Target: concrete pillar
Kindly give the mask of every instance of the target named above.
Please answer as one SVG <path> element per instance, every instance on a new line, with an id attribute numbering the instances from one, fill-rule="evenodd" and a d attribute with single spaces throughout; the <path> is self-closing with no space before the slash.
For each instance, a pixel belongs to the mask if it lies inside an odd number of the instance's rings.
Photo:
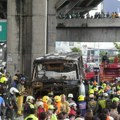
<path id="1" fill-rule="evenodd" d="M 31 73 L 31 53 L 32 45 L 31 47 L 32 41 L 32 0 L 8 0 L 8 5 L 7 15 L 8 25 L 7 42 L 7 71 L 8 71 L 12 74 L 10 75 L 14 75 L 18 69 L 19 70 L 21 74 L 22 73 L 29 77 L 30 77 Z"/>
<path id="2" fill-rule="evenodd" d="M 56 0 L 48 0 L 48 29 L 47 36 L 48 34 L 47 39 L 47 53 L 55 52 L 55 48 L 56 36 L 56 23 L 57 25 L 56 20 L 56 12 L 55 8 Z"/>
<path id="3" fill-rule="evenodd" d="M 47 24 L 47 0 L 33 0 L 32 9 L 32 15 L 33 13 L 32 22 L 32 40 L 33 38 L 32 43 L 32 63 L 33 61 L 36 57 L 41 57 L 39 56 L 45 55 L 46 51 L 46 40 Z"/>
<path id="4" fill-rule="evenodd" d="M 18 70 L 20 70 L 20 56 L 21 58 L 20 53 L 20 38 L 21 40 L 20 35 L 20 19 L 19 12 L 17 10 L 17 6 L 16 1 L 18 0 L 8 0 L 7 3 L 7 17 L 8 25 L 7 23 L 8 28 L 7 26 L 8 31 L 7 36 L 7 71 L 11 73 L 11 75 L 15 75 L 13 74 Z M 19 9 L 20 11 L 20 8 Z"/>

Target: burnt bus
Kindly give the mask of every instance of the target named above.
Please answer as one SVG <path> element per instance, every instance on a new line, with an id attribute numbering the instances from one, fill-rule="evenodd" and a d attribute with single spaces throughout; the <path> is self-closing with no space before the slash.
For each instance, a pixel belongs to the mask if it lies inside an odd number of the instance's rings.
<path id="1" fill-rule="evenodd" d="M 68 93 L 72 93 L 75 95 L 73 96 L 78 96 L 80 94 L 81 90 L 81 87 L 80 89 L 82 79 L 80 78 L 84 77 L 83 66 L 83 62 L 82 57 L 80 53 L 73 52 L 71 53 L 67 53 L 53 54 L 49 54 L 35 59 L 33 63 L 32 81 L 32 91 L 35 96 L 36 97 L 46 95 L 50 92 L 53 92 L 55 96 L 56 95 L 59 95 L 64 93 L 66 96 Z"/>

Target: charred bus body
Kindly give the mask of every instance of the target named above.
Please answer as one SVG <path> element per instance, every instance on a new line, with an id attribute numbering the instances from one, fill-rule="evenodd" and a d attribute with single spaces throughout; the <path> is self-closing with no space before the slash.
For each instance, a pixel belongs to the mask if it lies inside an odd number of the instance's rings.
<path id="1" fill-rule="evenodd" d="M 42 57 L 36 58 L 34 61 L 33 65 L 32 82 L 32 87 L 34 94 L 36 97 L 39 96 L 47 95 L 49 92 L 53 92 L 55 96 L 63 93 L 67 95 L 68 93 L 72 93 L 77 96 L 79 95 L 81 90 L 80 91 L 81 77 L 84 77 L 83 67 L 83 63 L 81 54 L 79 53 L 62 53 L 60 54 L 52 54 L 46 55 Z"/>

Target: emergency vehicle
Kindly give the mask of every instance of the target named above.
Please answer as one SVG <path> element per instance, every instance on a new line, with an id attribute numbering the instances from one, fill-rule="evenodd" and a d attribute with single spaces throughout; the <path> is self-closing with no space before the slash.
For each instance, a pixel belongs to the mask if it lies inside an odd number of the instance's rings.
<path id="1" fill-rule="evenodd" d="M 113 63 L 101 63 L 100 68 L 100 80 L 103 81 L 114 81 L 116 79 L 120 78 L 120 65 L 119 61 L 117 57 L 116 58 L 115 56 L 114 61 Z"/>

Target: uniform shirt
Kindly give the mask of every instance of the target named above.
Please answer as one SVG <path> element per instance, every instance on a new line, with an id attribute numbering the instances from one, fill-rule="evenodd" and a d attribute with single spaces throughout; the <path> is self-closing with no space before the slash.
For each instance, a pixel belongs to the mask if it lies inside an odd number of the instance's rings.
<path id="1" fill-rule="evenodd" d="M 30 114 L 29 116 L 24 119 L 27 120 L 28 118 L 32 118 L 34 120 L 38 120 L 38 119 L 34 114 Z"/>

